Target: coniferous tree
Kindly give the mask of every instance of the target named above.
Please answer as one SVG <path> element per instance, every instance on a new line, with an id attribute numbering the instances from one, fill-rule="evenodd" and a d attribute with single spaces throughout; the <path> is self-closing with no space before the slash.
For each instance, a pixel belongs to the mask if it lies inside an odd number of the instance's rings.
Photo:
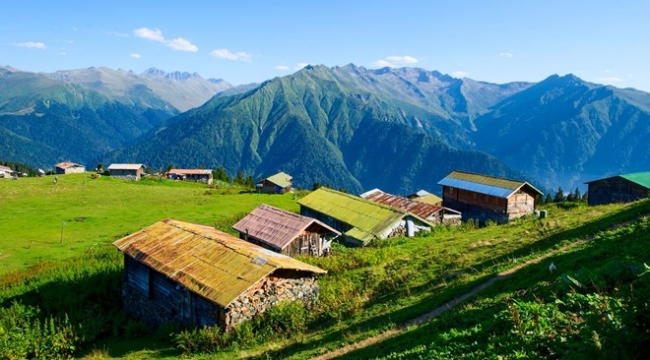
<path id="1" fill-rule="evenodd" d="M 559 187 L 554 197 L 554 202 L 560 202 L 564 201 L 564 193 L 561 187 Z"/>
<path id="2" fill-rule="evenodd" d="M 245 183 L 246 187 L 250 189 L 253 189 L 255 187 L 255 183 L 253 179 L 252 175 L 250 175 L 246 178 Z"/>
<path id="3" fill-rule="evenodd" d="M 553 201 L 553 199 L 550 193 L 548 193 L 545 198 L 545 203 L 548 204 L 552 203 Z"/>
<path id="4" fill-rule="evenodd" d="M 580 201 L 581 199 L 581 194 L 578 187 L 577 186 L 573 194 L 574 201 Z"/>
<path id="5" fill-rule="evenodd" d="M 245 180 L 243 172 L 240 169 L 237 174 L 235 180 L 234 178 L 234 183 L 238 185 L 245 185 Z"/>

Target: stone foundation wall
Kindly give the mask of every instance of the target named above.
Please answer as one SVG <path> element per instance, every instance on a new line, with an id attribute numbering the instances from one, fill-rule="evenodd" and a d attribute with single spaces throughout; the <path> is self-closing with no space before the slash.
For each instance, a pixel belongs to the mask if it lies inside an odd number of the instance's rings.
<path id="1" fill-rule="evenodd" d="M 255 315 L 260 314 L 282 301 L 302 301 L 307 305 L 311 305 L 312 301 L 318 297 L 319 287 L 315 278 L 311 277 L 292 279 L 276 278 L 270 277 L 261 281 L 241 295 L 231 304 L 225 309 L 224 324 L 226 330 L 241 322 L 252 319 Z"/>

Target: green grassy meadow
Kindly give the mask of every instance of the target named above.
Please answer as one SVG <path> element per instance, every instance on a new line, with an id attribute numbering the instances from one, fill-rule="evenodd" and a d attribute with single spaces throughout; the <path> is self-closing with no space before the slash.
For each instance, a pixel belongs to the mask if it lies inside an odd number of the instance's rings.
<path id="1" fill-rule="evenodd" d="M 544 219 L 529 217 L 501 226 L 441 228 L 428 235 L 409 239 L 400 238 L 379 242 L 365 248 L 335 247 L 334 255 L 326 258 L 300 258 L 329 271 L 320 279 L 321 291 L 318 303 L 301 314 L 299 330 L 278 335 L 271 332 L 255 335 L 255 330 L 268 331 L 262 324 L 246 325 L 234 332 L 233 338 L 217 352 L 190 354 L 194 358 L 227 359 L 240 357 L 261 358 L 305 359 L 357 342 L 399 325 L 445 303 L 504 270 L 577 241 L 596 237 L 592 242 L 552 256 L 534 267 L 494 286 L 442 318 L 412 329 L 408 334 L 351 354 L 346 358 L 441 358 L 466 353 L 468 358 L 484 358 L 488 351 L 471 352 L 471 339 L 480 329 L 479 319 L 493 317 L 506 307 L 503 296 L 513 298 L 529 285 L 539 287 L 554 279 L 548 277 L 548 263 L 555 261 L 561 272 L 576 271 L 611 252 L 620 251 L 619 258 L 638 262 L 648 258 L 647 247 L 638 245 L 649 238 L 633 223 L 623 227 L 636 229 L 626 238 L 632 245 L 629 253 L 616 248 L 615 235 L 609 235 L 612 227 L 650 213 L 650 200 L 631 204 L 590 207 L 548 205 L 549 216 Z M 89 358 L 174 358 L 185 356 L 178 342 L 170 341 L 167 329 L 143 329 L 123 316 L 120 309 L 121 255 L 110 243 L 166 217 L 213 226 L 226 230 L 250 210 L 263 203 L 294 211 L 299 208 L 293 195 L 269 195 L 241 193 L 239 188 L 224 186 L 211 188 L 206 185 L 153 179 L 137 182 L 128 182 L 109 178 L 91 179 L 88 174 L 58 176 L 58 185 L 52 185 L 52 177 L 0 181 L 0 255 L 0 305 L 9 310 L 14 302 L 41 307 L 42 316 L 69 317 L 71 325 L 81 324 L 85 335 L 73 356 Z M 430 339 L 430 331 L 444 333 L 448 353 L 435 351 L 438 342 Z M 518 351 L 532 345 L 516 343 Z M 452 339 L 462 341 L 455 348 Z"/>

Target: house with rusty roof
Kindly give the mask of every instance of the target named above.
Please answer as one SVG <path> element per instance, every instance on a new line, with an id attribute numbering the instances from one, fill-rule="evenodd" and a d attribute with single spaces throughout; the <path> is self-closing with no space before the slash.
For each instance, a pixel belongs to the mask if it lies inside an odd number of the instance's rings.
<path id="1" fill-rule="evenodd" d="M 428 192 L 424 190 L 420 190 L 415 193 L 407 195 L 406 198 L 414 201 L 421 202 L 429 204 L 442 206 L 443 199 L 436 195 Z"/>
<path id="2" fill-rule="evenodd" d="M 213 184 L 213 170 L 209 169 L 171 169 L 164 174 L 168 179 L 198 182 L 209 184 Z"/>
<path id="3" fill-rule="evenodd" d="M 340 232 L 316 219 L 297 214 L 268 205 L 262 204 L 234 225 L 233 229 L 239 232 L 240 238 L 271 250 L 291 256 L 300 255 L 322 256 L 330 253 L 332 239 L 340 235 Z"/>
<path id="4" fill-rule="evenodd" d="M 586 183 L 588 186 L 587 199 L 589 206 L 614 203 L 626 203 L 650 197 L 650 172 L 638 172 L 633 173 L 618 175 L 591 181 Z"/>
<path id="5" fill-rule="evenodd" d="M 326 274 L 324 270 L 242 240 L 211 227 L 174 220 L 165 219 L 113 243 L 124 255 L 124 266 L 125 272 L 122 293 L 125 312 L 152 326 L 174 321 L 190 326 L 210 326 L 217 325 L 227 330 L 239 323 L 250 319 L 282 301 L 302 301 L 308 303 L 317 297 L 319 289 L 315 275 Z"/>
<path id="6" fill-rule="evenodd" d="M 463 221 L 473 219 L 481 222 L 492 221 L 499 223 L 506 223 L 510 220 L 534 213 L 537 198 L 544 194 L 527 182 L 460 171 L 454 171 L 438 182 L 443 188 L 443 206 L 462 212 Z"/>
<path id="7" fill-rule="evenodd" d="M 129 180 L 140 180 L 141 177 L 145 175 L 145 165 L 141 164 L 111 164 L 108 168 L 109 174 L 111 177 L 115 177 L 124 179 Z"/>
<path id="8" fill-rule="evenodd" d="M 261 180 L 256 183 L 256 186 L 259 192 L 265 193 L 276 194 L 282 194 L 293 191 L 292 184 L 292 177 L 284 172 L 280 172 L 276 174 L 267 178 Z"/>
<path id="9" fill-rule="evenodd" d="M 351 245 L 364 246 L 375 240 L 384 239 L 399 236 L 413 237 L 419 231 L 430 231 L 432 225 L 420 216 L 367 200 L 357 196 L 333 190 L 325 187 L 321 187 L 298 201 L 301 215 L 311 217 L 319 220 L 342 233 L 343 240 Z"/>
<path id="10" fill-rule="evenodd" d="M 85 166 L 80 164 L 74 163 L 70 161 L 64 161 L 54 165 L 56 174 L 82 173 L 86 172 L 86 170 Z"/>
<path id="11" fill-rule="evenodd" d="M 11 178 L 14 172 L 10 167 L 2 165 L 0 165 L 0 178 Z"/>
<path id="12" fill-rule="evenodd" d="M 360 195 L 362 198 L 400 210 L 414 214 L 426 220 L 433 225 L 438 225 L 442 224 L 449 225 L 457 225 L 461 223 L 461 212 L 438 205 L 415 201 L 410 199 L 386 193 L 378 189 L 374 189 Z"/>

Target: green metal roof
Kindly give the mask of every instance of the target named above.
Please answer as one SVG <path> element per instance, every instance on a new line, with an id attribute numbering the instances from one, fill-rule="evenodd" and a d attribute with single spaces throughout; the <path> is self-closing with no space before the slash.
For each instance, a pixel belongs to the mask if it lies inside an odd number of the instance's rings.
<path id="1" fill-rule="evenodd" d="M 292 177 L 284 172 L 280 172 L 270 177 L 266 178 L 266 180 L 275 184 L 280 187 L 285 188 L 291 186 L 291 181 Z"/>
<path id="2" fill-rule="evenodd" d="M 637 173 L 633 173 L 620 175 L 620 177 L 644 187 L 650 189 L 650 172 L 639 172 Z"/>
<path id="3" fill-rule="evenodd" d="M 322 187 L 298 201 L 299 204 L 324 214 L 344 223 L 350 224 L 353 228 L 344 235 L 357 239 L 365 244 L 372 240 L 394 223 L 408 214 L 389 207 L 366 200 L 356 196 Z"/>

